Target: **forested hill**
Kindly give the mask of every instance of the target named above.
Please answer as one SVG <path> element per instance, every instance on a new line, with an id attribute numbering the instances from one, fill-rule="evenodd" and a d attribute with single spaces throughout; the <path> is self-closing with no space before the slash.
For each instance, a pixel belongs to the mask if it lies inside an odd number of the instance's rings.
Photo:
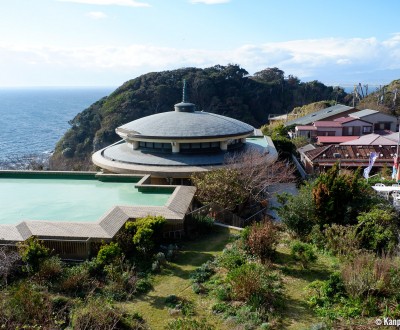
<path id="1" fill-rule="evenodd" d="M 71 127 L 57 144 L 56 149 L 51 161 L 51 169 L 88 169 L 91 165 L 90 156 L 92 152 L 119 140 L 114 128 L 141 117 L 172 110 L 174 105 L 182 100 L 182 87 L 183 79 L 187 80 L 187 89 L 189 101 L 196 104 L 199 110 L 225 115 L 244 121 L 258 128 L 267 122 L 269 114 L 283 114 L 289 112 L 295 107 L 322 100 L 336 100 L 343 103 L 347 94 L 341 89 L 326 86 L 318 81 L 302 82 L 297 78 L 291 75 L 285 77 L 285 73 L 277 68 L 269 68 L 250 76 L 246 70 L 237 65 L 222 66 L 218 65 L 207 69 L 185 68 L 171 71 L 155 72 L 149 73 L 128 81 L 107 97 L 98 101 L 77 115 L 74 119 L 70 121 Z"/>

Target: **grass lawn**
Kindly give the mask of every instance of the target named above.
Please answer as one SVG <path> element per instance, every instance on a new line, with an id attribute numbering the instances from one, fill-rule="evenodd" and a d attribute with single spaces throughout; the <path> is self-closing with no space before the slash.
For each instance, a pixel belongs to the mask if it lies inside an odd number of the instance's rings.
<path id="1" fill-rule="evenodd" d="M 284 329 L 296 330 L 307 329 L 313 324 L 322 322 L 313 312 L 309 307 L 306 301 L 306 287 L 312 282 L 316 280 L 326 280 L 329 276 L 337 267 L 334 258 L 324 255 L 318 253 L 318 259 L 314 264 L 310 265 L 308 269 L 302 269 L 299 263 L 295 262 L 290 255 L 290 248 L 286 245 L 280 244 L 277 249 L 277 257 L 274 266 L 282 271 L 285 290 L 285 307 L 283 313 L 284 318 L 283 323 Z"/>
<path id="2" fill-rule="evenodd" d="M 221 318 L 211 313 L 211 307 L 215 301 L 211 298 L 195 294 L 192 289 L 189 277 L 192 271 L 211 258 L 219 254 L 230 240 L 230 235 L 236 231 L 216 226 L 215 232 L 209 236 L 190 241 L 182 242 L 180 251 L 176 260 L 159 274 L 154 276 L 153 288 L 150 292 L 139 297 L 132 301 L 122 304 L 130 311 L 137 311 L 142 315 L 152 330 L 163 329 L 166 324 L 175 317 L 169 314 L 169 309 L 165 304 L 165 298 L 171 294 L 192 301 L 196 307 L 196 318 L 206 318 L 208 322 L 214 324 L 217 329 L 226 330 L 230 329 Z M 320 322 L 318 318 L 308 306 L 305 297 L 305 287 L 316 279 L 322 280 L 326 279 L 335 267 L 333 258 L 318 254 L 318 261 L 308 269 L 303 269 L 291 258 L 288 246 L 280 243 L 277 250 L 277 257 L 274 263 L 274 267 L 282 272 L 285 289 L 285 306 L 283 310 L 283 329 L 308 329 L 310 325 Z"/>
<path id="3" fill-rule="evenodd" d="M 194 270 L 208 260 L 220 253 L 229 241 L 231 233 L 237 233 L 237 231 L 219 227 L 215 227 L 215 232 L 209 236 L 190 241 L 182 242 L 180 251 L 176 260 L 172 263 L 158 275 L 154 276 L 153 290 L 124 305 L 128 310 L 137 311 L 143 316 L 150 328 L 155 330 L 162 329 L 169 321 L 175 318 L 169 314 L 169 309 L 165 304 L 165 298 L 173 294 L 177 296 L 194 302 L 196 309 L 196 317 L 206 317 L 208 322 L 213 323 L 217 329 L 223 330 L 227 329 L 219 318 L 211 314 L 209 311 L 210 300 L 194 293 L 191 287 L 191 283 L 189 277 Z"/>

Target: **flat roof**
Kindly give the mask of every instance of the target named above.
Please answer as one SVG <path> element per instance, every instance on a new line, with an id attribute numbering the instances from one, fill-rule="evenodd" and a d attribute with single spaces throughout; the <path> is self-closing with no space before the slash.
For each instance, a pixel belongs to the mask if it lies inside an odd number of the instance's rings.
<path id="1" fill-rule="evenodd" d="M 225 158 L 231 153 L 221 151 L 214 153 L 203 154 L 159 153 L 149 153 L 139 150 L 133 150 L 131 146 L 122 140 L 115 144 L 107 147 L 93 154 L 92 159 L 96 165 L 114 173 L 150 173 L 156 177 L 160 177 L 183 178 L 190 177 L 192 173 L 205 171 L 224 166 Z M 261 138 L 247 138 L 243 148 L 239 149 L 235 149 L 232 151 L 244 152 L 248 150 L 258 150 L 261 152 L 267 152 L 270 157 L 277 157 L 276 150 L 271 139 L 267 137 Z"/>
<path id="2" fill-rule="evenodd" d="M 183 221 L 185 214 L 193 199 L 196 188 L 192 186 L 164 186 L 150 185 L 146 184 L 150 176 L 146 175 L 135 185 L 140 189 L 167 188 L 174 189 L 164 206 L 120 206 L 116 205 L 95 222 L 61 221 L 63 222 L 43 221 L 38 220 L 30 221 L 22 221 L 15 225 L 10 224 L 0 225 L 0 241 L 8 243 L 23 241 L 33 235 L 43 239 L 85 240 L 90 238 L 98 240 L 111 239 L 119 230 L 127 220 L 143 217 L 148 215 L 163 216 L 170 222 L 177 222 Z M 36 172 L 40 175 L 45 175 L 44 172 Z M 5 172 L 16 172 L 14 171 L 0 171 L 0 173 Z M 114 175 L 107 174 L 108 178 Z M 61 172 L 65 174 L 70 172 Z"/>

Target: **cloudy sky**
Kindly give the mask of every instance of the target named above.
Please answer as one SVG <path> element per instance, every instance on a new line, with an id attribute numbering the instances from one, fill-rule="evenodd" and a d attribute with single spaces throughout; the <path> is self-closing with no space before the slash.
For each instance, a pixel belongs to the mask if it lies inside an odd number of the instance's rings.
<path id="1" fill-rule="evenodd" d="M 305 81 L 318 80 L 330 85 L 384 84 L 400 77 L 400 0 L 366 0 L 362 1 L 332 0 L 0 0 L 0 87 L 31 86 L 119 86 L 125 81 L 151 71 L 169 70 L 191 66 L 204 68 L 218 64 L 225 65 L 230 63 L 239 64 L 251 74 L 269 67 L 277 67 Z"/>

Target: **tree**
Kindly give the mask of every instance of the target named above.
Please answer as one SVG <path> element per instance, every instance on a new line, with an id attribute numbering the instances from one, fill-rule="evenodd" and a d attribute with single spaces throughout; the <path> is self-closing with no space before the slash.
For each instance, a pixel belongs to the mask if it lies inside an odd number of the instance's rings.
<path id="1" fill-rule="evenodd" d="M 326 172 L 320 175 L 315 182 L 312 193 L 315 206 L 316 214 L 321 229 L 324 224 L 355 224 L 357 216 L 361 210 L 365 210 L 372 206 L 372 196 L 369 191 L 370 189 L 366 182 L 361 177 L 359 168 L 355 173 L 348 174 L 346 173 L 341 175 L 338 162 L 333 167 Z"/>
<path id="2" fill-rule="evenodd" d="M 143 218 L 139 218 L 134 221 L 130 221 L 125 224 L 126 229 L 133 234 L 132 240 L 137 250 L 145 255 L 152 250 L 155 244 L 155 240 L 158 238 L 161 233 L 163 227 L 166 222 L 165 218 L 161 216 L 149 216 Z"/>
<path id="3" fill-rule="evenodd" d="M 275 67 L 273 68 L 268 68 L 255 73 L 254 76 L 255 78 L 265 82 L 274 83 L 283 83 L 284 81 L 284 71 L 281 70 Z"/>
<path id="4" fill-rule="evenodd" d="M 262 263 L 265 263 L 272 258 L 275 252 L 278 241 L 278 226 L 268 219 L 260 223 L 254 223 L 249 229 L 248 233 L 246 234 L 245 241 L 246 247 L 252 255 L 259 257 Z"/>
<path id="5" fill-rule="evenodd" d="M 267 197 L 267 188 L 271 185 L 284 182 L 289 182 L 293 180 L 294 169 L 283 162 L 272 159 L 269 155 L 254 149 L 248 151 L 231 155 L 226 158 L 225 162 L 227 166 L 226 168 L 213 170 L 201 173 L 197 173 L 192 176 L 192 181 L 197 189 L 197 197 L 202 203 L 207 204 L 215 203 L 226 209 L 240 213 L 246 206 L 264 201 Z"/>
<path id="6" fill-rule="evenodd" d="M 313 227 L 317 222 L 315 207 L 312 196 L 313 187 L 312 183 L 307 183 L 301 186 L 297 195 L 290 195 L 286 193 L 278 195 L 278 201 L 281 205 L 277 212 L 283 223 L 292 235 L 300 239 L 305 240 L 310 233 Z"/>
<path id="7" fill-rule="evenodd" d="M 21 242 L 18 246 L 18 251 L 20 256 L 23 261 L 27 263 L 27 268 L 29 272 L 37 272 L 39 269 L 41 264 L 45 259 L 49 257 L 50 253 L 49 249 L 44 246 L 43 243 L 33 236 L 32 236 L 24 242 Z"/>
<path id="8" fill-rule="evenodd" d="M 9 285 L 8 284 L 8 278 L 10 274 L 16 265 L 16 264 L 21 258 L 20 256 L 17 252 L 10 249 L 6 246 L 1 246 L 0 249 L 0 277 L 2 277 L 4 281 L 5 286 Z"/>

